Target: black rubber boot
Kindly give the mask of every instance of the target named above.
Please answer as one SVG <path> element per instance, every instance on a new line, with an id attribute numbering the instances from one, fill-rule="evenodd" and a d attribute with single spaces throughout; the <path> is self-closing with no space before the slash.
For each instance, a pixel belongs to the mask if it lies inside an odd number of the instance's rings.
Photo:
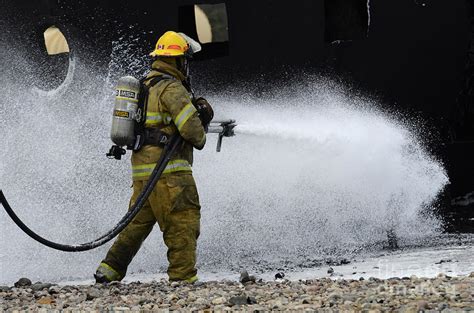
<path id="1" fill-rule="evenodd" d="M 99 271 L 95 271 L 97 272 L 94 275 L 94 277 L 96 281 L 96 283 L 105 284 L 111 283 L 110 282 L 106 277 L 104 274 Z"/>

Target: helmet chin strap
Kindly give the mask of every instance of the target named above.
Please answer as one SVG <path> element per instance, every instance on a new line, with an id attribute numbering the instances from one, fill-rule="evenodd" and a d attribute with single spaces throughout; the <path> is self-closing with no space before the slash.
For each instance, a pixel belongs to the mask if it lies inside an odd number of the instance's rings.
<path id="1" fill-rule="evenodd" d="M 190 73 L 189 66 L 189 59 L 186 55 L 184 58 L 183 64 L 184 62 L 183 67 L 183 71 L 184 71 L 183 75 L 184 74 L 186 78 L 189 77 Z"/>
<path id="2" fill-rule="evenodd" d="M 177 64 L 178 68 L 183 74 L 185 77 L 185 81 L 184 79 L 183 83 L 186 89 L 190 92 L 193 99 L 195 98 L 194 91 L 192 88 L 191 84 L 190 65 L 189 67 L 191 57 L 189 56 L 191 55 L 185 55 L 181 60 L 181 58 L 177 60 Z"/>

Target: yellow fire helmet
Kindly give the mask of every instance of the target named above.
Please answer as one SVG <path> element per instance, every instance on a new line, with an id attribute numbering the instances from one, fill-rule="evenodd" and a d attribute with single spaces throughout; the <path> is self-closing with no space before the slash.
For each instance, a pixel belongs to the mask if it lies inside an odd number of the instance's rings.
<path id="1" fill-rule="evenodd" d="M 189 45 L 185 38 L 179 34 L 173 31 L 168 31 L 162 35 L 158 40 L 154 51 L 150 53 L 150 56 L 156 57 L 157 56 L 172 57 L 183 56 L 189 48 Z"/>

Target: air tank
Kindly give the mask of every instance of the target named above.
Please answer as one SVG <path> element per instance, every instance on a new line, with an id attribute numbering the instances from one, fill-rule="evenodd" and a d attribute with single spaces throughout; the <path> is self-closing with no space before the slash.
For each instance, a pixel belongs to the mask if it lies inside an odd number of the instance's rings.
<path id="1" fill-rule="evenodd" d="M 135 130 L 137 119 L 137 114 L 140 88 L 140 84 L 139 80 L 131 76 L 124 76 L 119 79 L 117 84 L 111 131 L 111 139 L 117 146 L 133 146 L 135 143 Z"/>

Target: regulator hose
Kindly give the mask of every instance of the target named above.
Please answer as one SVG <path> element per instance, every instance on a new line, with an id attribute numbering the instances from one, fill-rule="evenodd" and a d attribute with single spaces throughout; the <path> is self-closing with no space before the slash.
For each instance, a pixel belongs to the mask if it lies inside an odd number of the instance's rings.
<path id="1" fill-rule="evenodd" d="M 44 245 L 57 250 L 69 252 L 80 252 L 94 249 L 106 243 L 118 235 L 133 219 L 139 212 L 147 200 L 149 196 L 162 174 L 171 158 L 178 149 L 183 141 L 182 137 L 178 134 L 175 134 L 170 140 L 169 144 L 165 146 L 160 158 L 143 190 L 132 207 L 130 209 L 117 224 L 114 228 L 109 231 L 102 236 L 90 242 L 76 245 L 70 245 L 57 243 L 46 239 L 36 233 L 23 223 L 13 210 L 6 199 L 1 189 L 0 191 L 0 201 L 7 213 L 18 226 L 30 237 Z"/>

